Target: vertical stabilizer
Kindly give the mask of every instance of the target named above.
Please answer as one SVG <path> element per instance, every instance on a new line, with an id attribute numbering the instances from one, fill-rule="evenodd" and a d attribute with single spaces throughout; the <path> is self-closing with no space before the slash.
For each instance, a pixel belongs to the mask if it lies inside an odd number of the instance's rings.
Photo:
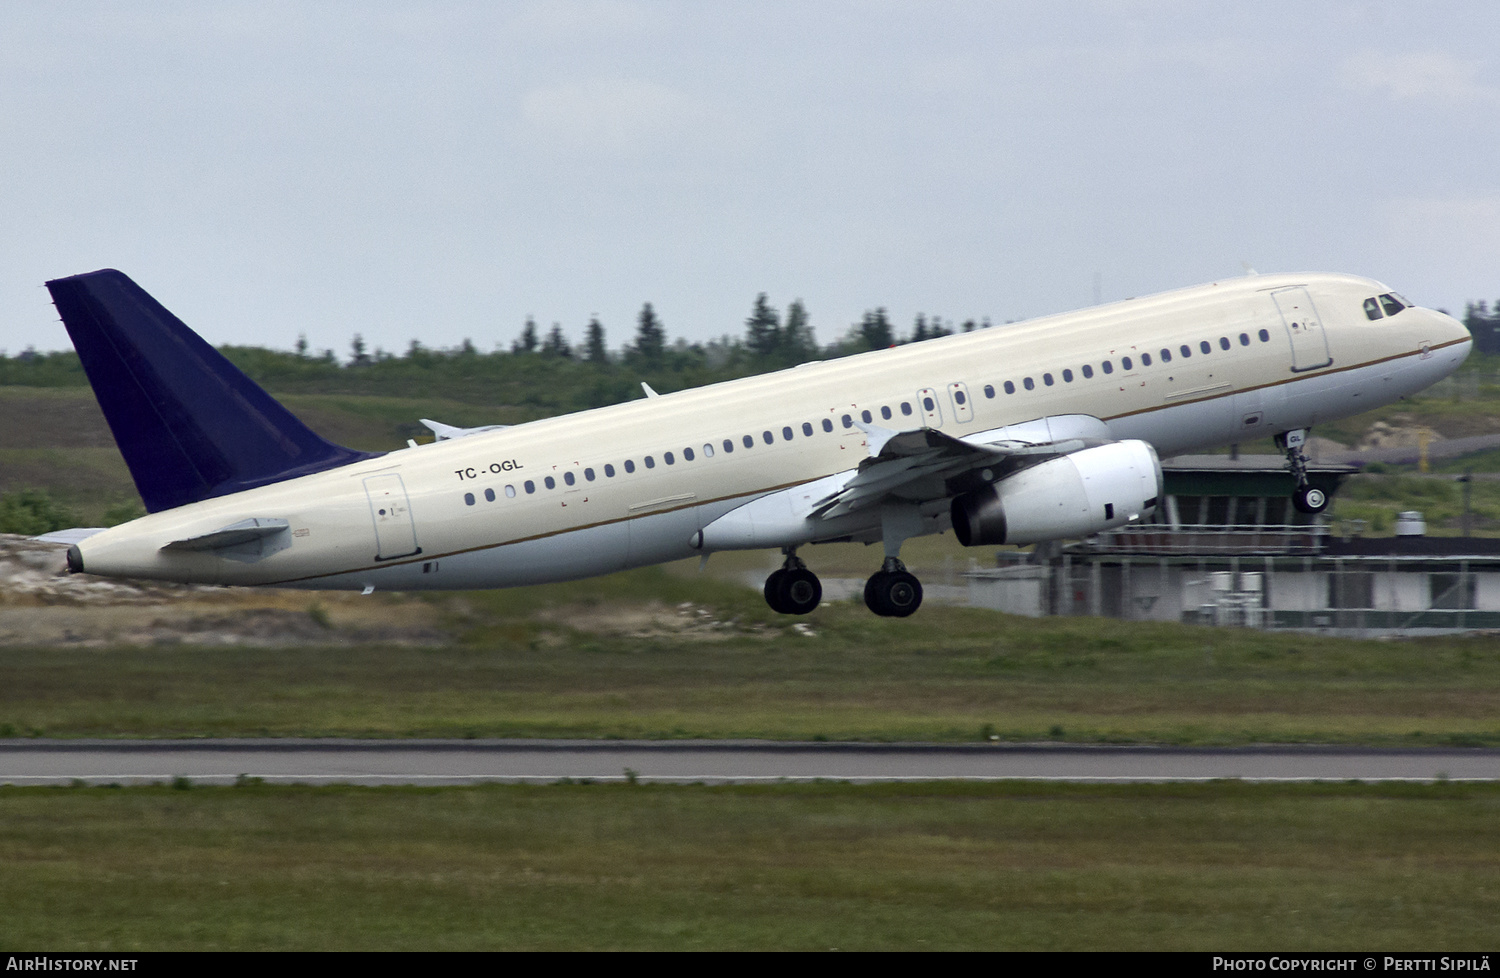
<path id="1" fill-rule="evenodd" d="M 123 273 L 108 269 L 51 281 L 46 283 L 148 511 L 154 512 L 347 464 L 371 455 L 334 444 L 319 437 Z"/>

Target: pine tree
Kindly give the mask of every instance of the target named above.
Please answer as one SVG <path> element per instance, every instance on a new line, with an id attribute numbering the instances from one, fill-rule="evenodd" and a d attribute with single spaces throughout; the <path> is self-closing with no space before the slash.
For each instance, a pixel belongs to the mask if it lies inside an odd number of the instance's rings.
<path id="1" fill-rule="evenodd" d="M 648 365 L 655 365 L 661 362 L 665 347 L 665 332 L 650 303 L 646 301 L 638 317 L 638 325 L 634 350 L 637 356 Z"/>
<path id="2" fill-rule="evenodd" d="M 915 318 L 914 327 L 910 342 L 919 342 L 929 338 L 927 323 L 925 315 L 919 312 Z"/>
<path id="3" fill-rule="evenodd" d="M 560 323 L 554 323 L 541 349 L 543 355 L 568 359 L 572 358 L 572 351 L 563 334 Z"/>
<path id="4" fill-rule="evenodd" d="M 769 306 L 766 292 L 757 294 L 751 315 L 746 321 L 746 347 L 756 356 L 764 358 L 772 357 L 779 352 L 782 342 L 780 319 L 776 310 Z"/>
<path id="5" fill-rule="evenodd" d="M 596 315 L 591 318 L 587 328 L 585 350 L 585 356 L 588 362 L 602 366 L 608 363 L 609 357 L 605 342 L 604 328 Z"/>
<path id="6" fill-rule="evenodd" d="M 859 335 L 868 350 L 878 350 L 888 348 L 894 344 L 894 337 L 884 306 L 871 312 L 867 311 L 859 327 Z"/>
<path id="7" fill-rule="evenodd" d="M 517 353 L 530 353 L 536 351 L 538 344 L 537 328 L 533 317 L 528 315 L 521 336 L 513 343 L 512 352 Z"/>
<path id="8" fill-rule="evenodd" d="M 785 323 L 781 335 L 781 347 L 786 361 L 790 363 L 799 363 L 817 357 L 818 349 L 805 307 L 801 299 L 796 299 L 788 306 Z"/>
<path id="9" fill-rule="evenodd" d="M 351 342 L 351 358 L 348 364 L 353 367 L 360 367 L 368 365 L 371 361 L 361 334 L 355 333 Z"/>

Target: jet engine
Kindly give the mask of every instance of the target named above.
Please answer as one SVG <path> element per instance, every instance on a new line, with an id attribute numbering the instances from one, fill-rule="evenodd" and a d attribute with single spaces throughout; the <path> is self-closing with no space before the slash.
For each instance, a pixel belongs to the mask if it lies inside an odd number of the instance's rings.
<path id="1" fill-rule="evenodd" d="M 1155 450 L 1145 441 L 1127 440 L 1074 452 L 1024 469 L 989 487 L 954 498 L 951 507 L 952 523 L 956 536 L 964 546 L 1009 544 L 1020 545 L 1061 538 L 1083 536 L 1134 522 L 1155 509 L 1163 493 L 1162 471 Z"/>

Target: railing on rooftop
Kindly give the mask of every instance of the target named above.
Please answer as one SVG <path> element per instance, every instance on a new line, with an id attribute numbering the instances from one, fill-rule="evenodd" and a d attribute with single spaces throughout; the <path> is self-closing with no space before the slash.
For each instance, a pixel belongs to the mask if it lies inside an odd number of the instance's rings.
<path id="1" fill-rule="evenodd" d="M 1103 532 L 1083 540 L 1081 547 L 1094 552 L 1166 556 L 1179 555 L 1256 554 L 1281 555 L 1308 555 L 1320 553 L 1329 535 L 1329 527 L 1320 525 L 1189 525 L 1143 524 Z"/>

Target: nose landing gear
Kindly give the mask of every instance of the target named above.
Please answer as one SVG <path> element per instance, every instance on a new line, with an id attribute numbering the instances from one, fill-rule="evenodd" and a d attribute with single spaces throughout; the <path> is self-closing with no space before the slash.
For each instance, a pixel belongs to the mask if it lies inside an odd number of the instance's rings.
<path id="1" fill-rule="evenodd" d="M 818 577 L 806 567 L 803 561 L 795 555 L 795 548 L 787 548 L 784 552 L 787 556 L 783 567 L 773 572 L 767 579 L 764 586 L 764 596 L 769 606 L 775 611 L 782 614 L 806 614 L 816 608 L 821 601 L 822 587 Z"/>
<path id="2" fill-rule="evenodd" d="M 1291 472 L 1297 484 L 1292 496 L 1293 505 L 1299 512 L 1316 515 L 1323 512 L 1328 508 L 1330 500 L 1325 490 L 1309 484 L 1306 470 L 1307 456 L 1301 451 L 1307 436 L 1307 429 L 1295 429 L 1276 436 L 1276 444 L 1286 454 Z"/>

